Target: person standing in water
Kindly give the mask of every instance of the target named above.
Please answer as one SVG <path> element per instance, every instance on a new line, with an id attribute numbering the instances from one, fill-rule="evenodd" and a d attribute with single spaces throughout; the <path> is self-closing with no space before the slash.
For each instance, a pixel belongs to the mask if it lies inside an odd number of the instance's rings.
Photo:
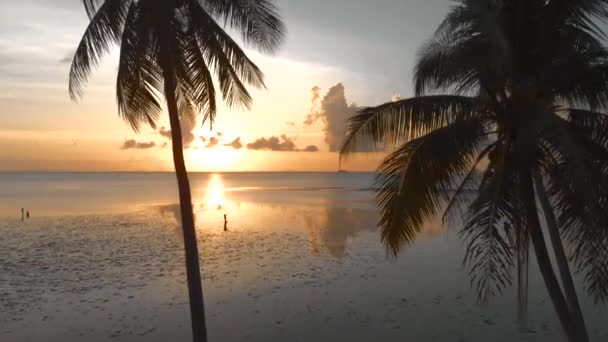
<path id="1" fill-rule="evenodd" d="M 227 215 L 225 213 L 224 215 L 224 231 L 227 231 L 227 223 L 228 223 L 227 219 Z"/>
<path id="2" fill-rule="evenodd" d="M 23 223 L 24 220 L 24 208 L 21 208 L 21 219 Z"/>
<path id="3" fill-rule="evenodd" d="M 26 219 L 29 219 L 30 218 L 30 214 L 29 211 L 30 210 L 26 211 Z"/>

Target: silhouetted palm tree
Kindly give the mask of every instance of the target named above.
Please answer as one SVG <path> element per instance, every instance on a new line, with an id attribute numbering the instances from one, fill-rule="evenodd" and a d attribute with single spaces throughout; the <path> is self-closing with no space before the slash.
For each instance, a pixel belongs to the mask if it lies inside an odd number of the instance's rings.
<path id="1" fill-rule="evenodd" d="M 607 209 L 608 177 L 608 52 L 601 43 L 603 32 L 595 25 L 607 17 L 608 3 L 601 0 L 460 0 L 452 9 L 421 53 L 415 71 L 416 97 L 361 110 L 350 122 L 346 141 L 341 152 L 342 157 L 373 146 L 394 151 L 380 165 L 376 186 L 381 217 L 381 235 L 389 250 L 397 254 L 402 247 L 412 243 L 427 221 L 442 211 L 445 217 L 461 213 L 465 220 L 461 233 L 466 242 L 465 261 L 482 302 L 510 285 L 516 250 L 528 245 L 517 241 L 531 240 L 542 277 L 563 328 L 570 341 L 589 341 L 562 241 L 570 248 L 570 262 L 583 273 L 587 292 L 600 302 L 608 300 L 608 240 Z M 541 200 L 550 240 L 546 238 L 541 228 L 536 202 L 537 194 Z M 547 241 L 553 246 L 562 287 L 551 262 Z"/>
<path id="2" fill-rule="evenodd" d="M 181 123 L 194 121 L 194 114 L 201 114 L 212 123 L 216 113 L 215 76 L 227 105 L 242 105 L 249 108 L 253 101 L 245 85 L 263 86 L 263 74 L 217 21 L 240 33 L 244 42 L 265 52 L 273 52 L 284 39 L 285 28 L 271 0 L 82 0 L 91 20 L 77 49 L 70 73 L 70 95 L 75 99 L 81 96 L 91 70 L 114 44 L 120 44 L 120 57 L 117 80 L 117 98 L 119 115 L 137 132 L 143 123 L 155 127 L 162 109 L 161 98 L 165 99 L 170 121 L 174 163 L 178 183 L 193 334 L 193 341 L 207 341 L 199 260 L 190 189 L 183 153 Z"/>

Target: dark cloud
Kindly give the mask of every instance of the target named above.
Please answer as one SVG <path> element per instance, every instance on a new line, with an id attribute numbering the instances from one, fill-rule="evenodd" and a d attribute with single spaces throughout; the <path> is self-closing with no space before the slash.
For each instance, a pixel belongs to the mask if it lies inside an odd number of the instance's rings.
<path id="1" fill-rule="evenodd" d="M 254 141 L 253 143 L 247 144 L 247 149 L 252 150 L 280 151 L 285 152 L 315 152 L 319 150 L 316 146 L 308 146 L 305 150 L 298 149 L 295 143 L 292 138 L 290 138 L 285 135 L 281 135 L 280 137 L 273 136 L 269 138 L 260 138 Z"/>
<path id="2" fill-rule="evenodd" d="M 184 150 L 190 148 L 191 143 L 196 139 L 195 135 L 192 133 L 195 127 L 194 125 L 186 124 L 182 124 L 182 141 L 184 146 Z M 164 127 L 161 127 L 158 132 L 162 137 L 169 139 L 171 139 L 171 130 Z"/>
<path id="3" fill-rule="evenodd" d="M 237 138 L 233 141 L 231 143 L 225 144 L 223 145 L 227 147 L 232 147 L 233 149 L 238 150 L 242 148 L 243 146 L 242 142 L 241 141 L 241 137 Z"/>
<path id="4" fill-rule="evenodd" d="M 183 131 L 183 137 L 182 135 L 183 144 L 185 149 L 189 148 L 191 143 L 196 139 L 195 135 L 191 132 L 193 131 Z"/>
<path id="5" fill-rule="evenodd" d="M 213 137 L 209 138 L 209 141 L 205 147 L 206 148 L 212 148 L 218 145 L 219 143 L 219 139 L 216 137 Z"/>
<path id="6" fill-rule="evenodd" d="M 130 140 L 125 140 L 122 146 L 121 147 L 122 150 L 133 149 L 148 149 L 152 148 L 156 146 L 156 142 L 137 142 L 137 141 L 133 139 L 128 139 Z"/>
<path id="7" fill-rule="evenodd" d="M 168 145 L 167 141 L 166 143 L 165 141 L 161 146 L 161 148 L 166 148 Z"/>
<path id="8" fill-rule="evenodd" d="M 315 85 L 311 90 L 311 109 L 304 122 L 304 125 L 309 126 L 315 123 L 318 119 L 322 117 L 320 107 L 320 100 L 321 88 Z"/>
<path id="9" fill-rule="evenodd" d="M 318 147 L 315 145 L 310 145 L 308 146 L 301 151 L 305 152 L 319 152 L 319 147 Z"/>
<path id="10" fill-rule="evenodd" d="M 273 136 L 269 138 L 260 138 L 247 145 L 248 150 L 259 150 L 282 151 L 296 151 L 297 149 L 295 144 L 292 139 L 291 139 L 285 135 L 281 135 L 280 138 Z"/>
<path id="11" fill-rule="evenodd" d="M 166 139 L 170 139 L 172 138 L 171 134 L 171 130 L 164 128 L 166 127 L 161 127 L 158 133 L 163 137 L 168 138 Z"/>
<path id="12" fill-rule="evenodd" d="M 289 57 L 313 61 L 363 73 L 384 76 L 382 83 L 374 84 L 376 94 L 384 94 L 399 90 L 407 90 L 404 94 L 410 94 L 411 71 L 419 47 L 435 30 L 451 6 L 452 1 L 442 0 L 377 0 L 373 1 L 355 0 L 279 0 L 282 14 L 289 26 L 290 35 L 294 40 L 283 53 Z M 294 37 L 306 37 L 306 39 L 298 39 Z M 372 98 L 364 98 L 366 102 Z"/>
<path id="13" fill-rule="evenodd" d="M 309 126 L 319 121 L 323 123 L 325 135 L 325 141 L 331 152 L 335 152 L 340 149 L 345 136 L 348 119 L 352 117 L 356 113 L 359 108 L 353 104 L 348 104 L 346 99 L 344 86 L 339 83 L 329 89 L 325 96 L 321 100 L 320 87 L 315 87 L 311 89 L 312 96 L 311 111 L 307 116 L 304 124 Z"/>

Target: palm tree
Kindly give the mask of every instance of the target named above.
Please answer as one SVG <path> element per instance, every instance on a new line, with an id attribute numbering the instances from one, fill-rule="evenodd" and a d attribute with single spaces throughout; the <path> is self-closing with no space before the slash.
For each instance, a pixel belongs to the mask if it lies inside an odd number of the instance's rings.
<path id="1" fill-rule="evenodd" d="M 596 22 L 608 18 L 608 2 L 601 0 L 459 0 L 421 51 L 415 70 L 415 97 L 364 109 L 351 119 L 341 158 L 371 147 L 393 150 L 379 166 L 376 187 L 382 239 L 390 252 L 397 255 L 402 247 L 411 244 L 428 220 L 442 212 L 446 220 L 455 215 L 464 215 L 461 237 L 466 241 L 465 260 L 480 300 L 484 302 L 510 284 L 516 254 L 518 262 L 527 244 L 520 242 L 530 239 L 542 277 L 564 332 L 570 341 L 589 341 L 570 270 L 571 265 L 582 273 L 586 290 L 598 302 L 608 302 L 608 227 L 607 223 L 608 161 L 608 50 L 600 43 L 604 36 Z M 537 196 L 541 202 L 550 238 L 542 231 L 536 202 Z M 548 243 L 555 253 L 560 282 L 550 258 Z"/>
<path id="2" fill-rule="evenodd" d="M 284 40 L 285 29 L 272 0 L 83 0 L 90 22 L 76 51 L 71 68 L 69 90 L 73 99 L 80 98 L 91 71 L 114 44 L 120 44 L 120 56 L 116 89 L 119 115 L 137 132 L 143 124 L 155 128 L 162 110 L 161 97 L 165 98 L 171 129 L 173 158 L 178 184 L 192 325 L 193 341 L 207 341 L 199 259 L 190 188 L 183 153 L 181 124 L 193 121 L 196 113 L 212 123 L 216 114 L 216 99 L 214 75 L 224 99 L 229 106 L 240 105 L 249 108 L 253 102 L 245 84 L 260 87 L 264 86 L 263 74 L 217 21 L 238 32 L 245 43 L 264 52 L 274 52 Z"/>

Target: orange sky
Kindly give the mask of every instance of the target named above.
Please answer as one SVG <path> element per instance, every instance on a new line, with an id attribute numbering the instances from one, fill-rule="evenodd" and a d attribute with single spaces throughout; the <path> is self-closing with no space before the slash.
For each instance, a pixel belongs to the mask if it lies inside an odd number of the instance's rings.
<path id="1" fill-rule="evenodd" d="M 330 150 L 325 138 L 325 130 L 335 131 L 342 118 L 340 113 L 332 114 L 333 130 L 321 118 L 309 125 L 304 123 L 309 113 L 320 110 L 319 102 L 338 83 L 344 84 L 344 94 L 333 100 L 333 112 L 365 105 L 374 105 L 389 101 L 394 94 L 408 95 L 410 89 L 411 69 L 415 56 L 415 49 L 430 33 L 443 12 L 434 13 L 428 28 L 407 31 L 410 36 L 402 46 L 396 47 L 392 40 L 402 36 L 395 24 L 386 23 L 386 31 L 362 31 L 355 15 L 351 22 L 335 23 L 332 16 L 303 16 L 314 5 L 291 0 L 278 0 L 289 29 L 288 42 L 277 56 L 265 56 L 249 51 L 249 55 L 265 73 L 268 90 L 252 90 L 254 105 L 250 112 L 220 107 L 213 133 L 199 123 L 193 130 L 196 139 L 185 152 L 188 168 L 193 171 L 331 171 L 338 169 L 338 155 Z M 60 171 L 172 171 L 171 146 L 162 147 L 168 140 L 149 127 L 136 134 L 118 118 L 114 97 L 117 51 L 110 54 L 91 78 L 83 101 L 76 103 L 70 101 L 67 90 L 69 59 L 87 23 L 86 17 L 79 1 L 7 0 L 0 3 L 0 171 L 49 170 Z M 246 146 L 262 138 L 283 136 L 293 145 L 292 151 L 318 147 L 318 152 L 253 151 Z M 377 156 L 356 158 L 344 167 L 353 170 L 373 170 L 379 160 Z M 380 21 L 399 5 L 388 1 L 385 10 L 376 17 L 365 15 L 371 20 Z M 218 137 L 216 132 L 222 133 L 217 146 L 211 147 L 199 137 Z M 320 98 L 315 107 L 311 101 L 311 89 L 318 85 Z M 140 148 L 121 149 L 127 140 L 135 140 Z M 223 146 L 240 137 L 241 149 Z M 29 13 L 30 17 L 22 20 L 9 13 Z M 341 102 L 352 107 L 335 109 L 335 103 Z M 425 23 L 408 11 L 411 20 L 419 20 L 419 26 Z M 164 114 L 159 126 L 169 127 Z M 358 50 L 357 45 L 376 50 L 370 51 Z"/>

